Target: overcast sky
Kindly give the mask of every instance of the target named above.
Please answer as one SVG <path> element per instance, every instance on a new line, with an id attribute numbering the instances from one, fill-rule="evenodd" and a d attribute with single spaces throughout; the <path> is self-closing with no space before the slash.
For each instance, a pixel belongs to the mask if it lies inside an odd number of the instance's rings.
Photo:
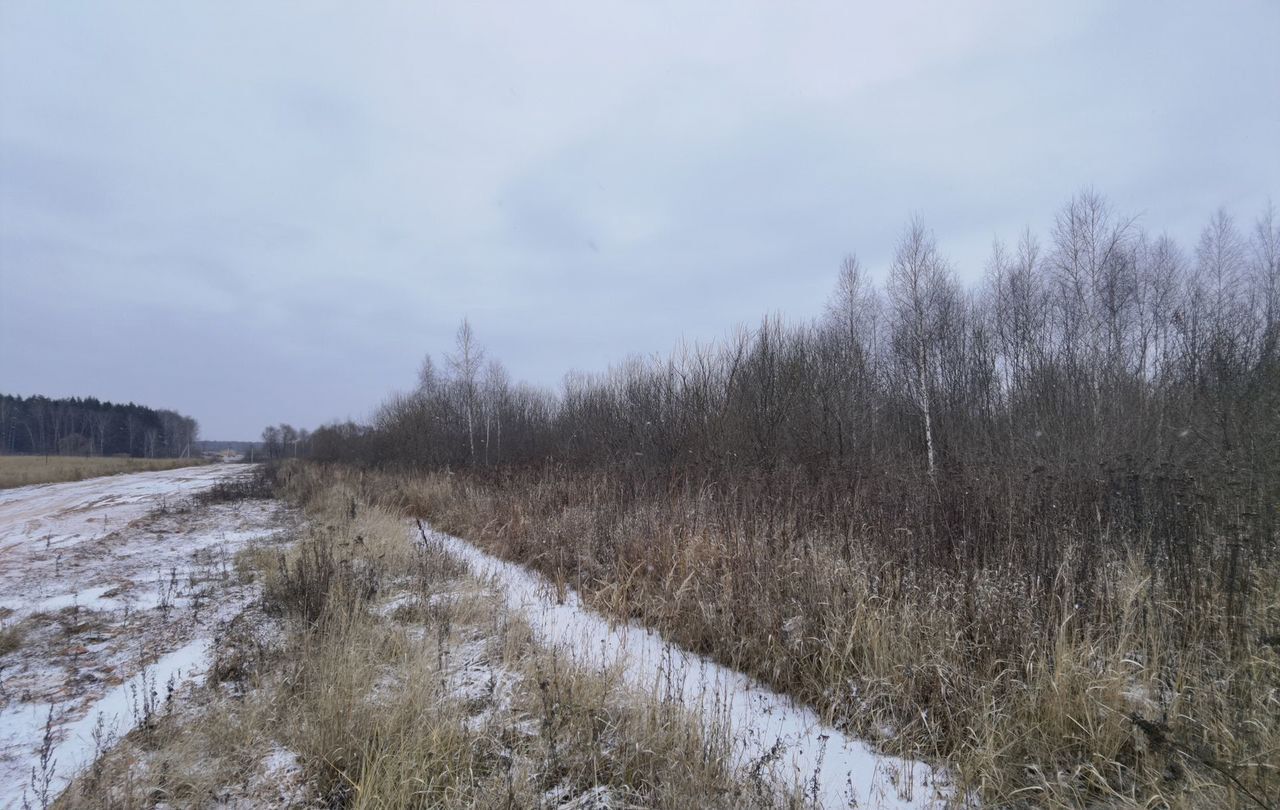
<path id="1" fill-rule="evenodd" d="M 906 219 L 919 213 L 964 278 L 980 279 L 991 242 L 1029 225 L 1044 233 L 1056 208 L 1089 184 L 1155 231 L 1168 231 L 1190 246 L 1208 215 L 1221 204 L 1247 224 L 1280 188 L 1280 2 L 950 2 L 907 4 L 692 2 L 471 3 L 0 3 L 0 392 L 130 399 L 196 416 L 207 439 L 253 439 L 269 421 L 312 427 L 334 418 L 363 417 L 389 390 L 410 387 L 422 354 L 447 352 L 459 318 L 469 316 L 482 342 L 519 378 L 556 385 L 568 369 L 600 370 L 632 353 L 667 352 L 678 340 L 707 340 L 772 311 L 803 320 L 819 314 L 843 255 L 854 250 L 879 275 Z"/>

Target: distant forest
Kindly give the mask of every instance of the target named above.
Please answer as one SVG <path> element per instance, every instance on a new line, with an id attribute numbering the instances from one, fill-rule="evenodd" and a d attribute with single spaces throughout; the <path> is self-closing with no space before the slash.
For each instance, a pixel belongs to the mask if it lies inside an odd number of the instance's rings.
<path id="1" fill-rule="evenodd" d="M 250 441 L 201 439 L 193 442 L 193 452 L 221 451 L 227 449 L 246 454 L 252 451 L 258 451 L 262 450 L 262 443 Z"/>
<path id="2" fill-rule="evenodd" d="M 92 397 L 53 399 L 39 395 L 26 398 L 0 393 L 0 451 L 7 454 L 120 455 L 139 457 L 177 457 L 189 455 L 198 433 L 198 424 L 194 419 L 170 410 L 158 410 L 131 403 L 123 404 L 102 401 Z"/>

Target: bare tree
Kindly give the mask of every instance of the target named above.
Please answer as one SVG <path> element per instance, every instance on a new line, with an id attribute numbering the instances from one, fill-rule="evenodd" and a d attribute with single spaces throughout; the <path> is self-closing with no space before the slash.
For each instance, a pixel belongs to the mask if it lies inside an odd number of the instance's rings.
<path id="1" fill-rule="evenodd" d="M 1213 330 L 1220 335 L 1234 328 L 1241 313 L 1246 254 L 1245 243 L 1232 218 L 1224 209 L 1218 209 L 1202 232 L 1196 252 L 1198 268 L 1198 279 L 1207 298 Z"/>
<path id="2" fill-rule="evenodd" d="M 1107 273 L 1116 271 L 1131 234 L 1134 219 L 1114 217 L 1105 198 L 1090 188 L 1076 195 L 1057 215 L 1052 231 L 1054 246 L 1050 261 L 1057 285 L 1057 305 L 1060 346 L 1070 361 L 1084 361 L 1079 355 L 1082 350 L 1095 355 L 1100 354 L 1105 332 L 1099 329 L 1101 300 L 1106 297 Z"/>
<path id="3" fill-rule="evenodd" d="M 430 354 L 425 354 L 418 372 L 417 392 L 422 395 L 430 395 L 436 392 L 441 383 L 440 375 Z"/>
<path id="4" fill-rule="evenodd" d="M 878 316 L 878 296 L 868 274 L 862 266 L 856 255 L 850 254 L 842 261 L 835 290 L 827 303 L 826 316 L 828 324 L 837 330 L 855 358 L 865 355 L 871 348 L 875 340 Z"/>
<path id="5" fill-rule="evenodd" d="M 498 359 L 491 359 L 486 367 L 482 387 L 481 397 L 484 427 L 484 456 L 486 464 L 501 460 L 501 449 L 503 416 L 508 406 L 510 383 L 509 376 L 503 364 Z"/>
<path id="6" fill-rule="evenodd" d="M 479 379 L 485 353 L 477 343 L 469 320 L 464 318 L 457 330 L 455 340 L 455 352 L 447 358 L 451 370 L 454 376 L 454 381 L 458 388 L 461 407 L 466 427 L 470 461 L 474 465 L 477 459 L 476 444 L 476 425 L 480 391 L 479 386 Z"/>
<path id="7" fill-rule="evenodd" d="M 1040 363 L 1045 341 L 1048 315 L 1048 302 L 1041 278 L 1042 263 L 1038 241 L 1027 229 L 1020 238 L 1015 252 L 1010 254 L 1001 242 L 996 242 L 988 265 L 987 296 L 992 301 L 991 316 L 1001 355 L 1005 395 L 1013 395 L 1017 387 L 1026 382 L 1034 367 Z"/>
<path id="8" fill-rule="evenodd" d="M 830 370 L 818 378 L 816 392 L 821 402 L 820 415 L 825 445 L 834 446 L 837 457 L 843 458 L 857 446 L 863 452 L 873 452 L 873 443 L 862 438 L 875 436 L 874 409 L 871 405 L 872 393 L 875 386 L 875 362 L 879 349 L 879 327 L 880 299 L 870 277 L 855 255 L 850 254 L 842 262 L 834 291 L 827 303 L 823 331 L 829 336 L 833 351 L 820 353 L 822 363 Z"/>
<path id="9" fill-rule="evenodd" d="M 281 435 L 279 428 L 272 426 L 267 426 L 263 431 L 261 436 L 264 447 L 264 452 L 268 458 L 279 458 L 282 450 Z"/>
<path id="10" fill-rule="evenodd" d="M 893 309 L 895 337 L 900 359 L 905 368 L 904 380 L 908 398 L 919 413 L 925 445 L 928 472 L 931 479 L 936 476 L 936 457 L 932 407 L 933 377 L 946 318 L 955 295 L 949 269 L 938 253 L 934 237 L 917 218 L 910 225 L 899 241 L 890 269 L 887 292 Z"/>
<path id="11" fill-rule="evenodd" d="M 291 425 L 287 423 L 282 423 L 279 427 L 279 433 L 281 448 L 281 455 L 297 455 L 297 444 L 299 435 L 297 430 Z"/>
<path id="12" fill-rule="evenodd" d="M 1280 220 L 1273 205 L 1269 204 L 1257 221 L 1250 242 L 1253 283 L 1260 293 L 1260 303 L 1266 328 L 1268 353 L 1274 352 L 1280 337 L 1276 334 L 1280 326 Z"/>

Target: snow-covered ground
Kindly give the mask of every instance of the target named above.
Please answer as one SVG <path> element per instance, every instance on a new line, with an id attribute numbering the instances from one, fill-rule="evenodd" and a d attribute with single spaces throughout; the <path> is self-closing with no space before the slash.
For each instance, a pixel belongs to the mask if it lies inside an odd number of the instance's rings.
<path id="1" fill-rule="evenodd" d="M 209 640 L 220 624 L 240 612 L 253 593 L 235 576 L 231 556 L 248 541 L 272 535 L 281 524 L 281 506 L 256 500 L 193 508 L 189 496 L 224 480 L 249 473 L 242 465 L 215 465 L 108 477 L 0 491 L 0 626 L 19 630 L 18 648 L 0 657 L 0 809 L 21 805 L 23 793 L 48 778 L 49 793 L 54 796 L 76 771 L 89 763 L 96 749 L 129 730 L 176 686 L 202 673 Z M 51 749 L 42 766 L 41 750 L 48 726 Z"/>
<path id="2" fill-rule="evenodd" d="M 170 470 L 93 478 L 75 482 L 37 485 L 0 490 L 0 590 L 6 589 L 15 580 L 26 580 L 26 572 L 19 566 L 24 557 L 41 545 L 46 550 L 64 550 L 87 540 L 93 540 L 124 526 L 167 503 L 175 503 L 185 495 L 207 488 L 221 480 L 246 474 L 246 467 L 230 465 L 208 465 Z"/>
<path id="3" fill-rule="evenodd" d="M 950 794 L 945 775 L 924 764 L 877 753 L 865 744 L 822 722 L 816 713 L 746 677 L 663 640 L 661 636 L 636 624 L 614 624 L 584 607 L 577 593 L 565 588 L 561 599 L 552 583 L 520 566 L 505 562 L 456 537 L 428 530 L 428 537 L 469 565 L 475 575 L 491 581 L 511 609 L 523 613 L 541 645 L 557 649 L 581 665 L 599 669 L 618 668 L 630 685 L 665 698 L 679 700 L 688 710 L 712 723 L 727 727 L 735 746 L 735 766 L 743 773 L 768 775 L 781 786 L 799 785 L 825 807 L 903 808 L 940 806 Z"/>
<path id="4" fill-rule="evenodd" d="M 0 654 L 0 808 L 15 807 L 45 780 L 52 797 L 99 752 L 161 706 L 166 695 L 205 672 L 210 644 L 221 625 L 244 610 L 255 592 L 235 575 L 231 557 L 247 543 L 267 538 L 292 521 L 289 511 L 274 502 L 247 501 L 192 507 L 189 496 L 228 477 L 247 474 L 245 467 L 216 465 L 0 491 L 0 628 L 18 628 L 17 649 Z M 744 676 L 684 650 L 636 624 L 614 624 L 586 609 L 572 590 L 559 592 L 538 575 L 490 556 L 458 538 L 430 532 L 443 550 L 465 563 L 530 623 L 538 642 L 588 667 L 618 671 L 632 687 L 678 702 L 719 731 L 727 728 L 734 743 L 733 764 L 743 775 L 774 780 L 780 787 L 797 786 L 827 807 L 923 807 L 942 803 L 949 793 L 945 775 L 924 764 L 883 755 L 821 721 L 814 712 Z M 463 696 L 477 683 L 494 692 L 495 675 L 461 655 L 452 685 Z M 393 600 L 384 607 L 389 612 L 401 606 Z M 40 754 L 49 730 L 47 756 Z"/>

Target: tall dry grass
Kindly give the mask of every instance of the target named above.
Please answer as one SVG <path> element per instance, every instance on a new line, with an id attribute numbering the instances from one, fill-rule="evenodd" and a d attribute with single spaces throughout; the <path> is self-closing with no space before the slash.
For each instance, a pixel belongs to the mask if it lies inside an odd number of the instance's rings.
<path id="1" fill-rule="evenodd" d="M 95 477 L 128 473 L 165 470 L 207 463 L 202 459 L 103 457 L 63 456 L 22 456 L 0 455 L 0 489 L 11 488 L 38 484 L 77 481 Z"/>
<path id="2" fill-rule="evenodd" d="M 963 789 L 996 806 L 1270 807 L 1280 805 L 1280 571 L 1274 563 L 1258 564 L 1237 587 L 1250 596 L 1242 603 L 1206 594 L 1189 610 L 1187 594 L 1173 591 L 1149 561 L 1126 552 L 1126 544 L 1105 536 L 1076 543 L 1063 531 L 1062 561 L 1051 581 L 1029 581 L 1017 566 L 913 567 L 898 555 L 893 527 L 867 526 L 855 534 L 787 533 L 787 514 L 763 513 L 755 523 L 724 503 L 726 494 L 675 490 L 660 498 L 631 498 L 604 476 L 530 475 L 485 481 L 462 475 L 395 476 L 365 472 L 347 476 L 371 497 L 578 588 L 595 607 L 621 618 L 637 618 L 691 649 L 743 670 L 817 707 L 832 721 L 870 738 L 892 752 L 946 762 L 956 771 Z M 1226 565 L 1225 549 L 1210 565 Z"/>
<path id="3" fill-rule="evenodd" d="M 467 579 L 465 569 L 440 549 L 409 541 L 401 512 L 371 505 L 362 486 L 333 471 L 318 480 L 299 475 L 299 466 L 281 478 L 287 496 L 310 507 L 312 535 L 263 571 L 265 603 L 304 629 L 289 665 L 291 740 L 318 769 L 317 781 L 326 795 L 337 796 L 349 807 L 549 807 L 548 792 L 574 797 L 594 789 L 607 791 L 617 804 L 651 807 L 773 807 L 779 799 L 769 788 L 740 784 L 726 769 L 728 739 L 706 734 L 674 704 L 624 688 L 618 673 L 586 672 L 556 654 L 533 646 L 530 629 Z M 505 678 L 512 685 L 506 703 L 475 710 L 447 684 L 448 657 L 477 652 L 494 666 L 494 693 Z M 418 609 L 400 608 L 390 623 L 370 608 L 389 592 L 401 593 L 411 584 Z"/>
<path id="4" fill-rule="evenodd" d="M 728 740 L 714 729 L 709 733 L 673 703 L 627 689 L 617 673 L 585 672 L 558 654 L 534 646 L 529 628 L 440 548 L 411 540 L 402 514 L 370 503 L 358 480 L 344 475 L 298 475 L 297 468 L 278 479 L 283 495 L 306 508 L 306 529 L 291 545 L 259 545 L 240 554 L 236 569 L 262 586 L 260 612 L 234 621 L 220 638 L 206 685 L 175 698 L 168 715 L 103 756 L 61 800 L 61 807 L 227 806 L 227 802 L 262 803 L 275 788 L 260 770 L 265 756 L 274 749 L 296 753 L 313 806 L 347 808 L 556 807 L 565 802 L 608 796 L 611 806 L 736 808 L 800 806 L 801 796 L 776 796 L 771 786 L 740 782 L 725 768 Z"/>

